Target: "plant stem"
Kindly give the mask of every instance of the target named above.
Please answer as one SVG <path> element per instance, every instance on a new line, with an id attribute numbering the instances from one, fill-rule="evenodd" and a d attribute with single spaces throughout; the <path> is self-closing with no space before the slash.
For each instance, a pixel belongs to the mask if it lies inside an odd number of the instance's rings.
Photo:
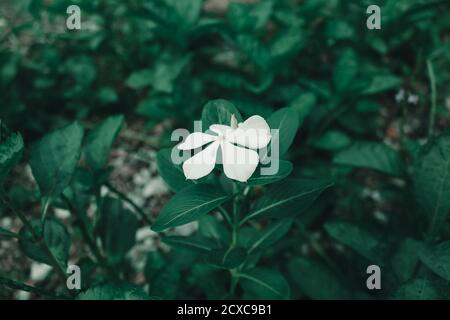
<path id="1" fill-rule="evenodd" d="M 11 288 L 11 289 L 24 291 L 32 293 L 51 299 L 65 299 L 70 298 L 65 296 L 60 296 L 53 293 L 37 287 L 27 285 L 21 282 L 2 277 L 0 277 L 0 286 L 3 286 Z"/>
<path id="2" fill-rule="evenodd" d="M 431 108 L 429 122 L 429 126 L 428 137 L 431 137 L 433 133 L 435 124 L 436 104 L 436 82 L 434 70 L 431 60 L 427 60 L 427 64 L 428 74 L 430 79 L 431 95 Z"/>
<path id="3" fill-rule="evenodd" d="M 132 200 L 127 196 L 113 186 L 108 182 L 105 185 L 106 187 L 124 201 L 133 207 L 136 211 L 141 217 L 148 225 L 152 225 L 153 223 L 146 215 L 142 209 Z"/>
<path id="4" fill-rule="evenodd" d="M 240 192 L 241 192 L 236 184 L 233 184 L 233 188 L 236 195 L 233 199 L 233 213 L 232 226 L 231 224 L 232 230 L 232 234 L 230 246 L 229 251 L 230 251 L 237 245 L 238 241 L 238 234 L 240 226 L 240 208 L 241 196 Z M 231 276 L 229 292 L 229 296 L 233 298 L 238 282 L 238 275 L 239 269 L 235 268 L 230 270 L 230 276 Z"/>
<path id="5" fill-rule="evenodd" d="M 232 227 L 233 225 L 232 221 L 229 214 L 226 210 L 227 209 L 223 208 L 220 204 L 218 207 L 218 208 L 225 221 Z"/>
<path id="6" fill-rule="evenodd" d="M 36 242 L 39 240 L 40 236 L 32 226 L 30 222 L 27 219 L 25 215 L 21 211 L 16 209 L 8 200 L 4 192 L 0 192 L 0 200 L 1 198 L 3 204 L 12 211 L 15 215 L 19 217 L 19 218 L 30 233 L 34 242 Z"/>
<path id="7" fill-rule="evenodd" d="M 23 212 L 15 208 L 8 200 L 4 192 L 0 192 L 0 197 L 5 206 L 9 208 L 14 214 L 16 214 L 30 233 L 32 238 L 32 241 L 44 251 L 48 259 L 50 260 L 51 264 L 56 270 L 64 281 L 67 281 L 67 275 L 65 271 L 53 254 L 46 243 L 43 235 L 40 235 L 28 220 Z"/>
<path id="8" fill-rule="evenodd" d="M 84 238 L 85 238 L 86 242 L 92 253 L 100 264 L 106 264 L 105 258 L 101 254 L 99 249 L 96 244 L 95 240 L 93 236 L 90 228 L 88 222 L 83 214 L 71 203 L 70 199 L 63 195 L 62 194 L 62 199 L 64 200 L 68 207 L 71 212 L 76 216 L 79 221 L 79 226 Z"/>
<path id="9" fill-rule="evenodd" d="M 41 218 L 41 222 L 43 226 L 44 225 L 48 210 L 51 202 L 51 198 L 50 197 L 46 197 L 44 200 L 42 208 Z"/>

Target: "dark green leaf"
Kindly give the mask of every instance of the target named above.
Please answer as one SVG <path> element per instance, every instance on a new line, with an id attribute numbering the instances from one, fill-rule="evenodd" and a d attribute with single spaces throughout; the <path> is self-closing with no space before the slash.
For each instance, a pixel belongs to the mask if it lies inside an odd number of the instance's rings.
<path id="1" fill-rule="evenodd" d="M 121 114 L 117 116 L 111 116 L 101 123 L 94 127 L 92 131 L 87 135 L 85 143 L 85 156 L 87 164 L 93 169 L 96 170 L 102 169 L 106 164 L 109 152 L 113 143 L 121 129 L 123 124 L 124 118 Z"/>
<path id="2" fill-rule="evenodd" d="M 329 222 L 325 224 L 325 229 L 330 236 L 339 241 L 345 244 L 363 256 L 370 260 L 379 264 L 382 264 L 383 260 L 383 252 L 380 247 L 380 239 L 376 237 L 371 233 L 359 226 L 345 222 Z"/>
<path id="3" fill-rule="evenodd" d="M 313 144 L 316 148 L 330 151 L 334 151 L 342 149 L 349 146 L 352 141 L 350 137 L 341 131 L 330 130 L 322 134 L 318 139 L 313 142 Z"/>
<path id="4" fill-rule="evenodd" d="M 223 192 L 223 191 L 213 186 L 201 184 L 185 188 L 174 196 L 162 209 L 155 223 L 153 224 L 152 229 L 158 232 L 173 227 L 185 224 L 197 220 L 224 202 L 230 197 Z"/>
<path id="5" fill-rule="evenodd" d="M 289 148 L 293 142 L 298 130 L 300 124 L 298 115 L 294 109 L 290 108 L 284 108 L 277 111 L 271 115 L 267 121 L 271 129 L 278 129 L 279 131 L 278 135 L 273 135 L 272 138 L 271 144 L 275 143 L 279 143 L 279 155 L 281 156 L 286 153 Z"/>
<path id="6" fill-rule="evenodd" d="M 450 135 L 444 135 L 424 146 L 420 151 L 414 166 L 414 190 L 418 201 L 427 214 L 429 223 L 429 232 L 428 237 L 431 239 L 438 235 L 448 216 L 450 209 L 450 197 L 447 195 L 450 194 Z"/>
<path id="7" fill-rule="evenodd" d="M 43 231 L 42 229 L 40 220 L 36 219 L 31 221 L 32 226 L 40 233 L 42 232 L 43 238 L 46 244 L 57 260 L 62 266 L 66 265 L 69 255 L 69 251 L 71 244 L 70 236 L 66 228 L 62 223 L 55 219 L 46 219 Z M 33 242 L 30 232 L 24 226 L 20 232 L 20 237 L 19 244 L 24 253 L 33 260 L 50 265 L 53 265 L 51 260 L 42 246 Z"/>
<path id="8" fill-rule="evenodd" d="M 135 234 L 139 225 L 138 220 L 134 213 L 124 207 L 123 201 L 115 198 L 107 197 L 102 200 L 100 211 L 100 218 L 96 227 L 101 240 L 103 249 L 108 255 L 108 259 L 112 264 L 119 263 L 124 257 L 127 252 L 132 248 L 135 243 Z"/>
<path id="9" fill-rule="evenodd" d="M 129 87 L 133 89 L 141 89 L 148 86 L 152 84 L 153 80 L 153 70 L 151 69 L 142 69 L 144 70 L 140 70 L 133 73 L 127 78 L 125 84 Z"/>
<path id="10" fill-rule="evenodd" d="M 213 124 L 219 124 L 230 125 L 232 115 L 234 115 L 239 123 L 243 121 L 243 120 L 241 115 L 235 106 L 230 102 L 222 99 L 214 100 L 208 102 L 205 106 L 202 113 L 202 121 L 203 131 L 205 131 Z"/>
<path id="11" fill-rule="evenodd" d="M 349 147 L 339 152 L 334 158 L 334 163 L 338 164 L 371 169 L 380 171 L 384 173 L 396 176 L 402 176 L 404 173 L 404 165 L 399 153 L 383 143 L 365 142 L 359 142 L 353 144 Z"/>
<path id="12" fill-rule="evenodd" d="M 417 241 L 413 239 L 407 238 L 401 242 L 400 246 L 395 254 L 392 259 L 392 267 L 397 276 L 403 281 L 409 280 L 413 275 L 416 269 L 417 265 L 419 261 L 419 256 L 424 246 L 422 242 Z"/>
<path id="13" fill-rule="evenodd" d="M 125 283 L 120 283 L 118 284 L 104 284 L 95 286 L 82 293 L 77 296 L 77 300 L 147 300 L 151 298 L 146 294 L 144 290 L 138 287 L 131 284 Z"/>
<path id="14" fill-rule="evenodd" d="M 224 245 L 229 243 L 230 239 L 230 232 L 225 226 L 224 221 L 219 221 L 216 217 L 207 215 L 199 219 L 199 229 L 198 231 L 200 235 L 215 240 L 216 244 L 220 244 Z"/>
<path id="15" fill-rule="evenodd" d="M 245 218 L 246 221 L 250 219 L 269 217 L 279 218 L 290 217 L 300 214 L 309 208 L 316 198 L 325 190 L 333 185 L 331 181 L 303 179 L 286 179 L 285 181 L 273 185 L 267 190 L 265 195 L 257 201 L 255 206 Z"/>
<path id="16" fill-rule="evenodd" d="M 250 253 L 268 248 L 285 236 L 289 230 L 292 224 L 292 219 L 286 219 L 288 220 L 283 220 L 274 224 L 266 229 L 261 231 L 249 240 L 248 244 L 249 252 Z"/>
<path id="17" fill-rule="evenodd" d="M 83 135 L 83 127 L 77 122 L 46 135 L 37 143 L 32 147 L 30 163 L 34 176 L 39 185 L 42 196 L 57 196 L 69 185 L 76 166 L 79 160 Z"/>
<path id="18" fill-rule="evenodd" d="M 440 299 L 439 294 L 429 279 L 425 277 L 418 277 L 406 283 L 397 289 L 393 296 L 393 299 L 404 300 L 431 300 Z"/>
<path id="19" fill-rule="evenodd" d="M 280 181 L 288 176 L 289 176 L 293 169 L 293 166 L 291 162 L 283 160 L 279 160 L 279 168 L 277 173 L 273 175 L 261 175 L 260 171 L 255 174 L 253 174 L 251 178 L 247 181 L 248 185 L 253 186 L 260 186 L 269 184 Z"/>
<path id="20" fill-rule="evenodd" d="M 236 268 L 242 264 L 245 260 L 247 256 L 247 252 L 246 249 L 239 247 L 233 248 L 224 248 L 212 250 L 207 258 L 208 263 L 215 266 L 219 268 L 230 269 Z"/>
<path id="21" fill-rule="evenodd" d="M 333 79 L 334 85 L 337 91 L 337 92 L 341 93 L 345 91 L 351 84 L 357 74 L 359 66 L 358 67 L 358 62 L 356 53 L 351 49 L 345 49 L 342 53 L 337 62 L 334 68 Z"/>
<path id="22" fill-rule="evenodd" d="M 177 248 L 185 249 L 193 252 L 200 253 L 204 254 L 210 252 L 215 246 L 216 248 L 216 243 L 211 239 L 206 237 L 192 236 L 172 236 L 168 237 L 162 237 L 162 241 L 170 246 Z"/>
<path id="23" fill-rule="evenodd" d="M 400 86 L 401 82 L 401 79 L 393 75 L 379 75 L 372 77 L 370 84 L 364 89 L 363 94 L 367 94 L 366 95 L 379 93 L 388 90 L 393 89 Z"/>
<path id="24" fill-rule="evenodd" d="M 440 276 L 450 282 L 450 241 L 446 241 L 439 244 L 427 247 L 421 251 L 420 258 L 427 267 Z"/>
<path id="25" fill-rule="evenodd" d="M 177 192 L 188 186 L 192 186 L 194 182 L 186 179 L 182 170 L 181 166 L 177 165 L 172 162 L 171 157 L 172 149 L 163 149 L 158 152 L 156 157 L 156 161 L 158 172 L 170 188 L 170 189 Z"/>
<path id="26" fill-rule="evenodd" d="M 274 270 L 263 268 L 255 268 L 238 274 L 240 283 L 246 295 L 251 299 L 289 299 L 290 293 L 290 287 L 284 276 L 280 273 Z"/>
<path id="27" fill-rule="evenodd" d="M 23 152 L 24 146 L 23 140 L 20 134 L 12 134 L 4 141 L 0 141 L 0 187 L 12 167 L 19 161 L 21 157 Z"/>
<path id="28" fill-rule="evenodd" d="M 305 258 L 297 258 L 289 264 L 289 271 L 295 282 L 306 295 L 312 299 L 323 300 L 350 299 L 353 297 L 352 293 L 337 276 L 334 272 L 324 265 Z"/>

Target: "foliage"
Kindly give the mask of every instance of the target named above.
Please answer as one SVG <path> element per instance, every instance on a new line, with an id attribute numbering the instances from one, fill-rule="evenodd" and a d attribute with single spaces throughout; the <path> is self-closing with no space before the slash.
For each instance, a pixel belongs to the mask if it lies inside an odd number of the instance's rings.
<path id="1" fill-rule="evenodd" d="M 378 1 L 382 11 L 382 30 L 367 30 L 365 11 L 372 1 L 278 0 L 232 1 L 194 0 L 101 0 L 56 1 L 18 0 L 0 5 L 0 218 L 18 218 L 16 225 L 0 225 L 0 240 L 16 244 L 15 248 L 31 260 L 53 266 L 49 277 L 58 287 L 34 288 L 36 296 L 88 299 L 174 299 L 185 298 L 234 299 L 450 299 L 450 182 L 449 178 L 450 136 L 446 131 L 449 122 L 450 67 L 448 1 L 400 0 Z M 180 165 L 172 163 L 170 134 L 176 127 L 193 128 L 193 121 L 201 119 L 204 132 L 212 124 L 228 124 L 233 114 L 239 122 L 257 113 L 266 119 L 271 129 L 279 129 L 279 135 L 271 138 L 280 144 L 279 173 L 269 177 L 256 172 L 245 184 L 227 179 L 218 165 L 209 177 L 196 181 L 186 180 Z M 150 161 L 173 194 L 144 207 L 114 187 L 114 171 L 121 168 L 110 159 L 117 145 L 126 146 L 128 159 L 138 149 L 149 147 L 158 152 Z M 131 256 L 138 246 L 138 230 L 144 228 L 156 236 L 158 244 L 145 254 L 145 264 L 135 265 Z M 78 4 L 82 11 L 82 31 L 68 31 L 65 27 L 67 5 Z M 66 292 L 67 264 L 79 264 L 83 277 L 81 290 Z M 382 290 L 368 290 L 366 267 L 373 264 L 382 267 Z M 0 257 L 0 299 L 11 281 L 26 280 L 25 274 L 2 272 Z M 186 236 L 173 231 L 187 225 L 196 227 L 194 232 Z M 64 222 L 54 213 L 59 209 L 70 213 Z M 261 156 L 268 159 L 272 149 Z"/>

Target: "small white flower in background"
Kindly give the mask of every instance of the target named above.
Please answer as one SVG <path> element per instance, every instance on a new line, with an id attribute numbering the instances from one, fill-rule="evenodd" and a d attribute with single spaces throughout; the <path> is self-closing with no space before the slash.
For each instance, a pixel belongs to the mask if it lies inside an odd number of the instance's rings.
<path id="1" fill-rule="evenodd" d="M 414 105 L 418 103 L 419 99 L 419 96 L 412 94 L 411 93 L 408 97 L 408 103 L 413 104 L 414 104 Z"/>
<path id="2" fill-rule="evenodd" d="M 400 89 L 395 96 L 395 99 L 397 103 L 398 103 L 404 100 L 405 96 L 405 92 L 404 89 Z"/>
<path id="3" fill-rule="evenodd" d="M 183 172 L 187 179 L 199 179 L 209 174 L 214 169 L 216 162 L 223 164 L 224 173 L 228 178 L 242 182 L 246 182 L 253 174 L 259 162 L 259 155 L 255 150 L 263 148 L 267 146 L 271 139 L 270 128 L 265 120 L 261 117 L 256 115 L 249 118 L 242 123 L 238 124 L 234 114 L 230 122 L 230 126 L 218 124 L 212 124 L 209 129 L 216 135 L 199 132 L 195 132 L 187 136 L 183 143 L 180 144 L 176 147 L 181 150 L 193 150 L 209 144 L 206 148 L 185 161 L 183 164 Z M 217 161 L 219 148 L 222 162 Z"/>

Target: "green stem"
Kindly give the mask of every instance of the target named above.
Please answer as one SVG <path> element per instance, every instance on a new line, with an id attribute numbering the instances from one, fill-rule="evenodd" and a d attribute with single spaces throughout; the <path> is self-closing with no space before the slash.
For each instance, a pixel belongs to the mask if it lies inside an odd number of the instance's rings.
<path id="1" fill-rule="evenodd" d="M 51 199 L 50 197 L 46 197 L 43 202 L 42 209 L 41 217 L 41 221 L 42 225 L 44 225 L 48 211 L 49 207 L 50 207 Z"/>
<path id="2" fill-rule="evenodd" d="M 436 104 L 436 80 L 433 66 L 431 60 L 427 60 L 427 64 L 428 74 L 430 79 L 431 95 L 431 108 L 429 122 L 429 126 L 428 137 L 431 137 L 433 133 L 435 124 Z"/>
<path id="3" fill-rule="evenodd" d="M 38 233 L 28 220 L 23 212 L 15 208 L 8 200 L 6 196 L 3 192 L 0 192 L 0 197 L 5 206 L 9 208 L 14 214 L 16 214 L 30 233 L 32 238 L 32 241 L 44 251 L 48 259 L 50 260 L 51 264 L 56 270 L 64 281 L 67 281 L 67 274 L 53 254 L 47 245 L 43 236 Z"/>
<path id="4" fill-rule="evenodd" d="M 233 200 L 233 209 L 232 230 L 232 234 L 230 246 L 229 251 L 230 251 L 237 245 L 238 241 L 238 234 L 240 226 L 240 215 L 241 191 L 237 185 L 233 184 L 234 193 L 236 195 Z M 239 268 L 235 268 L 230 270 L 230 276 L 231 276 L 229 292 L 229 296 L 233 298 L 238 282 L 238 278 Z"/>
<path id="5" fill-rule="evenodd" d="M 71 202 L 69 198 L 62 194 L 62 198 L 68 207 L 71 212 L 76 216 L 79 222 L 80 229 L 86 242 L 92 253 L 100 264 L 104 265 L 106 263 L 105 258 L 101 254 L 99 249 L 96 244 L 95 240 L 89 227 L 89 223 L 86 218 L 86 216 L 81 213 Z"/>
<path id="6" fill-rule="evenodd" d="M 221 214 L 224 219 L 231 227 L 233 226 L 232 221 L 229 214 L 226 210 L 227 209 L 223 208 L 220 204 L 218 208 Z"/>
<path id="7" fill-rule="evenodd" d="M 134 203 L 134 201 L 117 189 L 108 182 L 105 184 L 108 189 L 115 194 L 124 201 L 133 207 L 136 211 L 141 217 L 148 225 L 153 225 L 152 221 L 148 218 L 144 212 L 138 205 Z"/>
<path id="8" fill-rule="evenodd" d="M 40 237 L 40 236 L 32 226 L 30 222 L 27 219 L 25 215 L 21 211 L 16 209 L 8 200 L 6 196 L 3 192 L 0 192 L 0 197 L 3 204 L 17 216 L 19 217 L 19 218 L 30 233 L 34 242 L 37 242 Z"/>
<path id="9" fill-rule="evenodd" d="M 27 285 L 21 282 L 2 277 L 0 277 L 0 286 L 2 286 L 10 288 L 14 290 L 19 290 L 28 292 L 33 293 L 46 298 L 53 299 L 66 299 L 71 297 L 61 296 L 57 295 L 53 293 L 37 287 Z"/>

